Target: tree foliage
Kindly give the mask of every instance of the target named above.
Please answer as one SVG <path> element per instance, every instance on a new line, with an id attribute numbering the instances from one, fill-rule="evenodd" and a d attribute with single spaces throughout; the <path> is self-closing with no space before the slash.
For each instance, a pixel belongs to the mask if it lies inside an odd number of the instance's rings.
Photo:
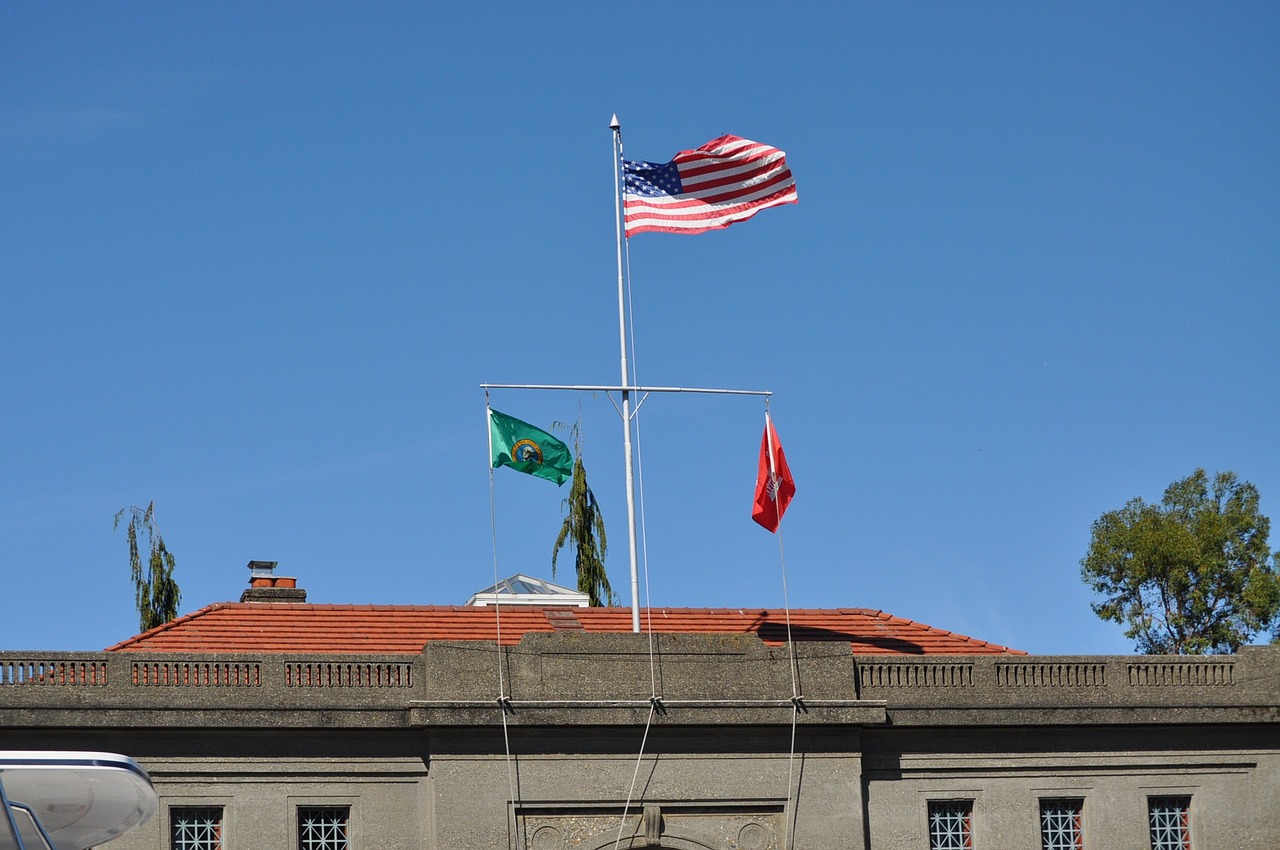
<path id="1" fill-rule="evenodd" d="M 118 529 L 121 521 L 127 519 L 126 525 L 132 580 L 135 586 L 135 601 L 139 616 L 140 631 L 145 631 L 176 619 L 180 601 L 180 588 L 172 576 L 177 562 L 166 546 L 155 522 L 154 502 L 150 502 L 145 509 L 134 506 L 123 507 L 115 516 L 113 529 Z M 145 567 L 140 556 L 139 536 L 144 534 L 148 541 L 149 556 Z"/>
<path id="2" fill-rule="evenodd" d="M 1190 654 L 1232 652 L 1270 624 L 1280 624 L 1280 551 L 1273 555 L 1268 548 L 1269 519 L 1259 512 L 1259 493 L 1252 483 L 1239 481 L 1233 472 L 1218 473 L 1211 483 L 1203 469 L 1197 469 L 1192 475 L 1167 487 L 1160 505 L 1149 504 L 1136 497 L 1120 509 L 1105 513 L 1093 523 L 1090 547 L 1081 562 L 1083 579 L 1105 599 L 1091 605 L 1102 619 L 1129 624 L 1125 634 L 1134 640 L 1137 651 L 1158 654 Z"/>
<path id="3" fill-rule="evenodd" d="M 609 583 L 604 565 L 607 549 L 607 540 L 603 518 L 597 501 L 588 484 L 581 453 L 580 421 L 572 427 L 575 457 L 569 494 L 562 504 L 564 519 L 553 548 L 552 569 L 554 578 L 559 552 L 567 545 L 574 552 L 578 591 L 588 594 L 590 606 L 614 605 L 616 598 Z"/>

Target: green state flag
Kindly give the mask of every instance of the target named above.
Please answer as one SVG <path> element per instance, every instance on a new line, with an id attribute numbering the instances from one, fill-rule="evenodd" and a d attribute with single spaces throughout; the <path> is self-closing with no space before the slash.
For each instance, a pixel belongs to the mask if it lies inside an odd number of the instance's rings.
<path id="1" fill-rule="evenodd" d="M 566 444 L 541 429 L 515 418 L 490 409 L 489 417 L 493 456 L 492 466 L 496 468 L 505 465 L 522 472 L 549 480 L 559 485 L 572 476 L 573 458 Z"/>

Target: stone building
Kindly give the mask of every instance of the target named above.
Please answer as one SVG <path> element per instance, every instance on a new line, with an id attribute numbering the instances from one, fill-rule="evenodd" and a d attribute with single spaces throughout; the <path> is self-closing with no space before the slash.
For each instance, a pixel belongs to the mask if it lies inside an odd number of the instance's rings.
<path id="1" fill-rule="evenodd" d="M 98 653 L 0 653 L 0 749 L 101 749 L 133 755 L 151 772 L 161 802 L 158 817 L 111 845 L 116 850 L 484 848 L 555 850 L 662 847 L 678 850 L 927 850 L 931 848 L 1274 848 L 1280 840 L 1280 648 L 1250 647 L 1231 657 L 1035 656 L 870 610 L 653 609 L 642 613 L 648 633 L 631 634 L 630 610 L 528 604 L 502 607 L 309 605 L 304 591 L 261 562 L 240 602 L 215 604 Z"/>

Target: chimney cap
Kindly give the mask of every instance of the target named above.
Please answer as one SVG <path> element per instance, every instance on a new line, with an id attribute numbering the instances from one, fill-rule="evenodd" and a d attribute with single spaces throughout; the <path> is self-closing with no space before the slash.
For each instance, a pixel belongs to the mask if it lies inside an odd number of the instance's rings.
<path id="1" fill-rule="evenodd" d="M 274 575 L 274 571 L 278 564 L 278 561 L 250 560 L 247 565 L 251 572 L 251 577 L 270 577 Z"/>
<path id="2" fill-rule="evenodd" d="M 306 590 L 297 587 L 296 578 L 274 575 L 277 561 L 250 561 L 247 565 L 251 572 L 248 588 L 243 591 L 240 598 L 240 602 L 306 602 Z"/>

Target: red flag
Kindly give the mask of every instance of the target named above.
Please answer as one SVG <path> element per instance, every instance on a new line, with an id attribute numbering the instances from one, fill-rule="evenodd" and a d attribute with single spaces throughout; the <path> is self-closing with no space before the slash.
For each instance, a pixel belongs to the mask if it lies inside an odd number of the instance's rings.
<path id="1" fill-rule="evenodd" d="M 766 426 L 762 440 L 752 519 L 771 532 L 776 532 L 783 516 L 795 492 L 795 484 L 786 461 L 784 453 L 771 419 L 766 415 Z"/>

